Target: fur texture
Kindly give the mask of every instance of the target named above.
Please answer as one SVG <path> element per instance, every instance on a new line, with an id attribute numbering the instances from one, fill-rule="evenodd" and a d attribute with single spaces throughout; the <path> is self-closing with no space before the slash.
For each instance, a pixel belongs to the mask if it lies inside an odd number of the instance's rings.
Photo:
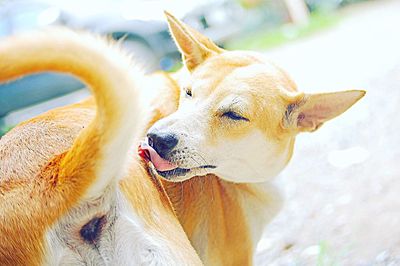
<path id="1" fill-rule="evenodd" d="M 285 72 L 255 53 L 226 51 L 218 47 L 208 39 L 167 13 L 170 29 L 183 57 L 186 68 L 174 75 L 156 74 L 145 79 L 133 69 L 129 60 L 102 42 L 87 36 L 82 37 L 68 31 L 38 35 L 28 35 L 0 42 L 0 80 L 5 81 L 30 73 L 49 70 L 70 73 L 83 80 L 94 92 L 97 111 L 92 100 L 52 111 L 22 124 L 0 140 L 0 264 L 4 265 L 72 264 L 141 264 L 196 265 L 201 263 L 182 230 L 181 224 L 191 243 L 206 265 L 251 265 L 254 249 L 265 226 L 280 208 L 280 197 L 270 182 L 286 165 L 292 156 L 295 137 L 299 132 L 316 130 L 325 122 L 342 113 L 365 94 L 361 91 L 351 91 L 314 95 L 298 92 L 294 83 Z M 143 136 L 148 128 L 150 132 L 165 131 L 179 136 L 179 143 L 169 160 L 188 171 L 183 175 L 169 175 L 165 181 L 157 177 L 158 171 L 153 167 L 143 168 L 134 154 L 137 149 L 131 145 L 136 131 Z M 159 88 L 160 97 L 153 101 L 143 123 L 138 121 L 137 84 L 146 89 Z M 85 243 L 79 235 L 79 229 L 96 217 L 104 217 L 101 234 L 94 244 Z M 179 219 L 179 224 L 171 208 L 171 201 Z"/>
<path id="2" fill-rule="evenodd" d="M 174 75 L 175 83 L 170 88 L 170 97 L 163 100 L 159 99 L 152 105 L 161 119 L 149 128 L 148 133 L 175 136 L 178 141 L 171 151 L 162 158 L 177 166 L 176 169 L 166 172 L 158 170 L 150 164 L 151 171 L 162 180 L 180 221 L 192 244 L 206 265 L 251 265 L 255 248 L 266 225 L 280 208 L 281 200 L 271 181 L 287 164 L 292 156 L 296 135 L 300 132 L 316 130 L 325 122 L 337 116 L 346 110 L 366 93 L 358 90 L 331 93 L 309 94 L 298 92 L 295 84 L 283 70 L 268 61 L 260 54 L 243 51 L 226 51 L 218 47 L 207 38 L 167 13 L 168 22 L 174 39 L 182 54 L 186 68 Z M 164 103 L 176 101 L 176 93 L 180 90 L 180 97 L 177 110 L 161 108 Z"/>
<path id="3" fill-rule="evenodd" d="M 87 84 L 94 94 L 94 99 L 70 106 L 53 110 L 19 125 L 0 140 L 0 265 L 110 265 L 157 265 L 164 264 L 197 265 L 201 264 L 176 218 L 162 187 L 157 181 L 150 179 L 140 166 L 134 168 L 136 148 L 134 140 L 138 130 L 140 111 L 138 104 L 138 84 L 142 84 L 143 77 L 134 67 L 130 59 L 117 48 L 98 38 L 61 29 L 37 33 L 25 34 L 0 41 L 0 81 L 9 81 L 28 74 L 44 71 L 54 71 L 72 74 Z M 88 240 L 83 237 L 80 230 L 94 219 L 100 218 L 101 222 L 95 229 L 98 233 Z"/>

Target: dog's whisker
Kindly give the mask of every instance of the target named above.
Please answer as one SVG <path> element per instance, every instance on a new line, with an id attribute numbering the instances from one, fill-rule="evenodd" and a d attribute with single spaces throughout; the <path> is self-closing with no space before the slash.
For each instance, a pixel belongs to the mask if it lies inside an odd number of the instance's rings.
<path id="1" fill-rule="evenodd" d="M 196 164 L 198 165 L 194 168 L 199 168 L 203 165 L 197 161 L 194 157 L 195 156 L 192 156 L 189 158 L 195 162 L 195 164 Z"/>
<path id="2" fill-rule="evenodd" d="M 202 156 L 200 152 L 196 151 L 195 154 L 196 155 L 203 161 L 203 165 L 208 165 L 207 160 Z"/>
<path id="3" fill-rule="evenodd" d="M 182 204 L 184 207 L 184 202 L 185 204 L 184 199 L 184 189 L 183 182 L 180 182 L 181 190 L 181 198 L 180 196 Z"/>

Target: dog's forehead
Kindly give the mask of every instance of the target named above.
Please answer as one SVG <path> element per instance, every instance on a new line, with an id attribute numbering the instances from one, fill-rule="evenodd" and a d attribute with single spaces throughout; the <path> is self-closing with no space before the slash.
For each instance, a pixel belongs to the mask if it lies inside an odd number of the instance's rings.
<path id="1" fill-rule="evenodd" d="M 254 58 L 241 53 L 226 52 L 221 54 L 213 56 L 207 60 L 201 65 L 192 73 L 191 78 L 193 83 L 192 86 L 197 88 L 198 87 L 207 86 L 208 88 L 212 87 L 216 87 L 224 78 L 237 68 L 247 66 L 252 64 L 256 61 Z"/>
<path id="2" fill-rule="evenodd" d="M 295 85 L 285 72 L 273 64 L 264 59 L 260 54 L 248 52 L 227 52 L 220 55 L 215 56 L 207 60 L 204 65 L 194 72 L 192 76 L 193 85 L 193 90 L 201 90 L 205 95 L 209 95 L 215 92 L 219 93 L 229 89 L 229 92 L 244 93 L 254 92 L 260 96 L 265 93 L 271 90 L 275 90 L 278 94 L 282 89 L 291 91 L 296 89 Z"/>
<path id="3" fill-rule="evenodd" d="M 286 79 L 282 72 L 274 66 L 270 64 L 258 63 L 236 68 L 228 75 L 222 81 L 219 87 L 224 88 L 228 88 L 234 90 L 240 90 L 249 91 L 256 90 L 260 93 L 269 90 L 282 89 L 280 88 L 289 86 L 286 81 Z"/>

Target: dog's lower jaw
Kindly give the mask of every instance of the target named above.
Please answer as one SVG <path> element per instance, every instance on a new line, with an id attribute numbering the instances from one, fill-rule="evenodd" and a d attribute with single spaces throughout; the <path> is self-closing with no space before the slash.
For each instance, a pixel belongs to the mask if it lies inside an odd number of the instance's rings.
<path id="1" fill-rule="evenodd" d="M 162 171 L 156 170 L 158 174 L 164 178 L 169 180 L 174 179 L 176 179 L 182 176 L 184 176 L 188 174 L 191 170 L 189 169 L 180 168 L 176 168 L 176 169 L 166 171 Z"/>
<path id="2" fill-rule="evenodd" d="M 204 176 L 208 174 L 212 174 L 209 172 L 213 169 L 217 168 L 218 167 L 211 165 L 206 165 L 194 168 L 177 168 L 172 170 L 164 171 L 160 171 L 155 168 L 153 164 L 149 164 L 149 170 L 151 174 L 155 177 L 160 177 L 165 180 L 172 182 L 180 182 L 188 180 L 195 176 Z"/>

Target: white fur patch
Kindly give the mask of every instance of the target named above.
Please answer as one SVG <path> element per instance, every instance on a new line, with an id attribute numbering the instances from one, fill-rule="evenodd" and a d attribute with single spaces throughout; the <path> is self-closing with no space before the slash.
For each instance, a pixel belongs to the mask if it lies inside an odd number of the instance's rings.
<path id="1" fill-rule="evenodd" d="M 122 194 L 113 189 L 109 188 L 103 197 L 92 202 L 84 202 L 72 210 L 48 231 L 46 238 L 46 242 L 47 252 L 45 262 L 46 265 L 144 265 L 184 265 L 188 263 L 181 258 L 179 250 L 173 250 L 173 243 L 144 224 L 144 222 L 141 217 L 137 216 Z M 107 221 L 95 245 L 85 242 L 79 234 L 80 228 L 98 214 L 105 214 Z"/>
<path id="2" fill-rule="evenodd" d="M 259 182 L 264 182 L 270 180 L 278 174 L 285 166 L 287 159 L 287 153 L 279 154 L 277 150 L 278 146 L 275 143 L 268 141 L 265 135 L 258 130 L 255 130 L 243 138 L 232 140 L 226 140 L 213 147 L 208 147 L 212 152 L 218 167 L 215 169 L 215 173 L 223 179 L 234 182 L 244 182 L 248 183 Z"/>

